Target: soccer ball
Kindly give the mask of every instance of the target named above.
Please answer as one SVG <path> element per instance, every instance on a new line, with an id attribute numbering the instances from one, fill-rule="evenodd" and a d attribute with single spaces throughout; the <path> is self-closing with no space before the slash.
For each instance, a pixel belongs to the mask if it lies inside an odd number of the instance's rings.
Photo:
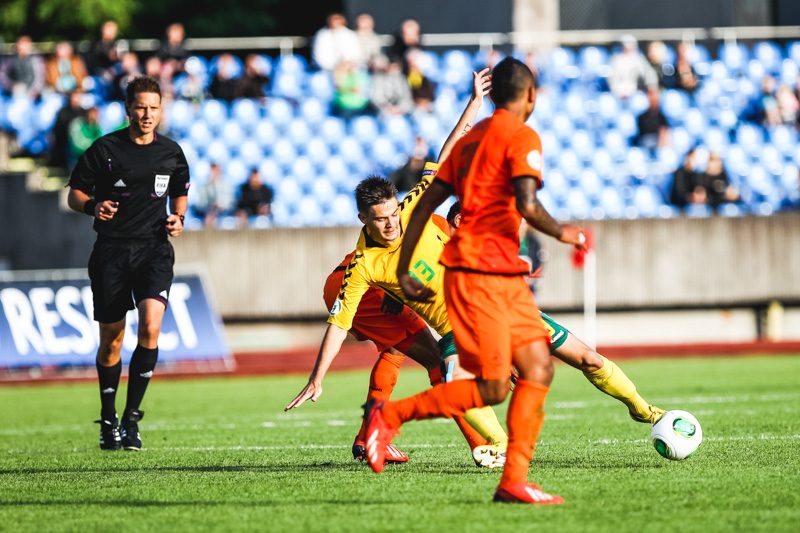
<path id="1" fill-rule="evenodd" d="M 656 451 L 665 458 L 671 460 L 682 460 L 687 458 L 695 452 L 702 441 L 702 429 L 696 418 L 690 413 L 680 410 L 672 410 L 665 413 L 652 428 L 651 438 Z"/>

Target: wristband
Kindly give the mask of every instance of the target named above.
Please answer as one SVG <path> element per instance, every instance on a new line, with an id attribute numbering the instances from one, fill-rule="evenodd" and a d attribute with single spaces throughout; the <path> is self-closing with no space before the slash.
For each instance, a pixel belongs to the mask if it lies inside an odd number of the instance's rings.
<path id="1" fill-rule="evenodd" d="M 95 216 L 95 209 L 98 203 L 95 199 L 90 198 L 83 204 L 82 211 L 86 214 L 94 218 Z"/>

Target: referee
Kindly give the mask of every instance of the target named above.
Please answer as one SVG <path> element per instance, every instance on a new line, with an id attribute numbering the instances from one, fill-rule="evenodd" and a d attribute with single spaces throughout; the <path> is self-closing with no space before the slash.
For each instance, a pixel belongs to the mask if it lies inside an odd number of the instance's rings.
<path id="1" fill-rule="evenodd" d="M 96 360 L 101 399 L 100 448 L 106 450 L 140 450 L 142 446 L 138 425 L 144 414 L 139 408 L 158 358 L 158 340 L 173 277 L 174 251 L 167 237 L 181 236 L 189 186 L 188 164 L 178 143 L 156 133 L 162 114 L 160 86 L 150 77 L 137 77 L 127 85 L 126 104 L 129 126 L 101 137 L 82 155 L 70 177 L 68 202 L 71 209 L 92 216 L 97 237 L 88 265 L 94 304 L 94 319 L 99 322 L 99 347 Z M 120 353 L 124 336 L 126 313 L 135 306 L 138 310 L 138 343 L 130 360 L 127 399 L 121 422 L 117 420 L 115 401 L 121 373 Z"/>

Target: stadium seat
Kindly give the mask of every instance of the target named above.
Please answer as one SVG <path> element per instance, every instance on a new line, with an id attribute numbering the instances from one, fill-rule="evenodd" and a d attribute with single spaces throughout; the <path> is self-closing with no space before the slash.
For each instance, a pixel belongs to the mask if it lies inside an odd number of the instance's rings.
<path id="1" fill-rule="evenodd" d="M 736 139 L 739 145 L 752 156 L 760 151 L 764 141 L 762 129 L 756 126 L 748 124 L 742 124 L 737 130 L 736 135 Z"/>
<path id="2" fill-rule="evenodd" d="M 329 179 L 322 177 L 317 177 L 311 185 L 311 193 L 321 206 L 328 206 L 332 204 L 336 195 L 336 189 Z"/>
<path id="3" fill-rule="evenodd" d="M 313 137 L 305 144 L 304 149 L 305 155 L 318 167 L 322 167 L 330 157 L 330 151 L 326 142 L 321 137 Z"/>
<path id="4" fill-rule="evenodd" d="M 645 112 L 649 107 L 649 100 L 648 95 L 641 91 L 636 91 L 631 97 L 627 105 L 628 110 L 632 113 L 635 117 Z"/>
<path id="5" fill-rule="evenodd" d="M 603 122 L 603 125 L 608 125 L 614 122 L 619 112 L 619 107 L 617 99 L 612 94 L 607 92 L 602 92 L 597 98 L 598 112 Z M 538 99 L 537 97 L 537 108 L 538 106 Z"/>
<path id="6" fill-rule="evenodd" d="M 649 164 L 649 157 L 644 149 L 637 147 L 632 147 L 628 149 L 627 162 L 627 168 L 629 174 L 641 180 L 647 175 Z"/>
<path id="7" fill-rule="evenodd" d="M 210 163 L 208 160 L 199 158 L 192 163 L 190 163 L 192 187 L 190 187 L 190 195 L 200 190 L 199 186 L 207 181 L 210 174 Z"/>
<path id="8" fill-rule="evenodd" d="M 638 134 L 638 126 L 635 115 L 629 112 L 623 112 L 618 115 L 616 126 L 618 130 L 625 138 L 630 139 Z"/>
<path id="9" fill-rule="evenodd" d="M 536 103 L 533 115 L 542 126 L 547 127 L 551 124 L 554 114 L 552 99 L 548 93 L 543 91 L 537 95 Z"/>
<path id="10" fill-rule="evenodd" d="M 571 219 L 580 220 L 590 219 L 591 205 L 585 194 L 580 189 L 572 189 L 568 191 L 565 201 L 565 208 L 569 211 Z"/>
<path id="11" fill-rule="evenodd" d="M 210 129 L 206 123 L 202 121 L 196 121 L 191 124 L 188 134 L 188 136 L 191 142 L 200 153 L 205 153 L 208 146 L 214 137 Z"/>
<path id="12" fill-rule="evenodd" d="M 720 59 L 724 63 L 728 70 L 735 72 L 742 72 L 746 65 L 749 58 L 749 54 L 747 49 L 744 45 L 736 43 L 725 43 L 720 46 L 719 55 Z"/>
<path id="13" fill-rule="evenodd" d="M 591 166 L 604 180 L 608 180 L 614 168 L 614 161 L 610 153 L 606 150 L 602 148 L 597 148 L 592 155 Z"/>
<path id="14" fill-rule="evenodd" d="M 279 136 L 279 134 L 276 127 L 272 121 L 266 119 L 262 119 L 256 124 L 253 132 L 253 136 L 256 141 L 263 149 L 271 146 L 275 143 Z"/>
<path id="15" fill-rule="evenodd" d="M 594 151 L 594 141 L 591 135 L 585 130 L 577 130 L 572 137 L 572 148 L 581 160 L 585 162 L 590 160 L 592 158 Z"/>
<path id="16" fill-rule="evenodd" d="M 239 156 L 244 163 L 249 167 L 257 167 L 263 158 L 264 152 L 257 142 L 254 140 L 249 138 L 244 140 L 238 148 Z"/>
<path id="17" fill-rule="evenodd" d="M 276 126 L 285 127 L 291 122 L 294 116 L 294 112 L 292 106 L 286 100 L 278 98 L 272 98 L 267 101 L 266 108 L 266 114 L 268 118 L 276 124 Z"/>
<path id="18" fill-rule="evenodd" d="M 341 157 L 333 156 L 328 159 L 325 163 L 323 171 L 324 175 L 335 184 L 344 184 L 349 179 L 349 172 L 347 164 Z"/>
<path id="19" fill-rule="evenodd" d="M 273 66 L 275 75 L 276 77 L 281 74 L 297 74 L 305 72 L 307 68 L 307 62 L 302 56 L 289 54 L 285 55 L 281 55 L 276 61 Z"/>
<path id="20" fill-rule="evenodd" d="M 596 46 L 586 46 L 581 49 L 578 55 L 579 61 L 579 67 L 584 75 L 584 79 L 593 79 L 599 76 L 606 76 L 609 67 L 608 62 L 608 52 L 603 48 Z"/>
<path id="21" fill-rule="evenodd" d="M 279 182 L 276 192 L 276 202 L 280 202 L 288 206 L 296 205 L 303 197 L 302 191 L 298 183 L 292 177 L 287 177 Z"/>
<path id="22" fill-rule="evenodd" d="M 622 218 L 624 214 L 624 203 L 617 189 L 613 187 L 605 187 L 600 191 L 599 200 L 599 205 L 603 210 L 607 218 Z"/>
<path id="23" fill-rule="evenodd" d="M 329 215 L 334 222 L 338 225 L 357 225 L 359 222 L 355 205 L 352 195 L 344 194 L 338 194 L 334 200 L 329 210 Z"/>
<path id="24" fill-rule="evenodd" d="M 605 148 L 614 160 L 615 161 L 622 161 L 625 157 L 628 144 L 626 140 L 618 130 L 612 129 L 605 134 L 603 143 Z"/>
<path id="25" fill-rule="evenodd" d="M 689 107 L 688 97 L 684 92 L 676 90 L 665 90 L 662 95 L 661 99 L 662 107 L 662 111 L 672 125 L 682 124 L 684 116 Z"/>
<path id="26" fill-rule="evenodd" d="M 564 99 L 564 110 L 569 118 L 571 123 L 578 126 L 585 125 L 588 118 L 584 105 L 586 96 L 583 94 L 572 90 Z"/>
<path id="27" fill-rule="evenodd" d="M 562 172 L 558 169 L 554 169 L 547 172 L 545 177 L 546 183 L 545 188 L 556 198 L 560 200 L 564 198 L 567 192 L 570 188 L 568 181 Z"/>
<path id="28" fill-rule="evenodd" d="M 300 114 L 308 125 L 317 126 L 324 121 L 328 114 L 328 105 L 319 99 L 313 98 L 309 98 L 304 100 L 300 107 Z"/>
<path id="29" fill-rule="evenodd" d="M 386 171 L 390 171 L 404 164 L 406 158 L 403 154 L 399 154 L 396 149 L 395 145 L 389 137 L 383 136 L 379 136 L 373 140 L 370 146 L 370 158 Z"/>
<path id="30" fill-rule="evenodd" d="M 205 151 L 205 157 L 211 161 L 223 165 L 229 161 L 230 157 L 230 152 L 226 144 L 220 139 L 212 139 L 207 145 Z"/>
<path id="31" fill-rule="evenodd" d="M 316 171 L 314 165 L 311 160 L 304 156 L 298 156 L 291 165 L 290 173 L 299 184 L 309 190 L 316 177 Z"/>
<path id="32" fill-rule="evenodd" d="M 350 134 L 357 140 L 363 144 L 367 144 L 373 141 L 379 134 L 379 128 L 377 120 L 373 117 L 364 115 L 354 118 L 350 123 Z"/>
<path id="33" fill-rule="evenodd" d="M 781 49 L 776 43 L 768 41 L 763 41 L 756 44 L 753 48 L 753 56 L 755 60 L 766 68 L 770 72 L 773 74 L 777 74 L 779 72 L 783 56 Z"/>
<path id="34" fill-rule="evenodd" d="M 185 135 L 188 130 L 195 124 L 195 115 L 192 104 L 184 100 L 176 100 L 167 105 L 165 116 L 167 126 L 168 125 L 170 132 L 174 132 L 173 135 L 180 136 Z"/>
<path id="35" fill-rule="evenodd" d="M 231 112 L 232 118 L 239 122 L 240 125 L 248 131 L 252 131 L 261 118 L 261 108 L 258 102 L 252 99 L 240 99 L 234 101 L 231 107 Z"/>
<path id="36" fill-rule="evenodd" d="M 649 218 L 656 217 L 658 213 L 658 207 L 663 203 L 661 199 L 660 194 L 654 187 L 642 185 L 644 186 L 635 187 L 632 205 L 636 208 L 640 216 L 643 216 Z"/>
<path id="37" fill-rule="evenodd" d="M 582 167 L 582 163 L 574 151 L 567 149 L 563 149 L 558 156 L 558 167 L 569 180 L 577 180 Z"/>
<path id="38" fill-rule="evenodd" d="M 392 116 L 387 118 L 383 121 L 385 134 L 395 143 L 403 146 L 405 150 L 409 150 L 413 147 L 414 137 L 414 133 L 408 120 L 402 116 Z"/>
<path id="39" fill-rule="evenodd" d="M 335 149 L 336 145 L 346 136 L 346 130 L 344 121 L 342 119 L 334 117 L 327 117 L 322 123 L 319 128 L 319 134 L 328 144 L 331 148 Z"/>
<path id="40" fill-rule="evenodd" d="M 302 147 L 312 138 L 313 134 L 307 123 L 301 118 L 296 118 L 290 122 L 286 131 L 286 137 L 298 147 Z"/>
<path id="41" fill-rule="evenodd" d="M 207 100 L 202 104 L 200 114 L 212 130 L 218 131 L 227 120 L 228 118 L 228 112 L 227 105 L 224 101 L 218 100 Z"/>
<path id="42" fill-rule="evenodd" d="M 590 168 L 584 168 L 580 173 L 578 183 L 582 191 L 591 199 L 596 199 L 599 197 L 602 186 L 602 182 L 596 171 Z"/>
<path id="43" fill-rule="evenodd" d="M 223 166 L 223 175 L 224 179 L 235 186 L 245 182 L 249 174 L 249 167 L 240 159 L 236 158 L 231 160 Z"/>
<path id="44" fill-rule="evenodd" d="M 57 114 L 64 104 L 63 98 L 59 95 L 48 98 L 42 98 L 41 102 L 36 107 L 36 113 L 35 126 L 38 131 L 48 131 L 53 127 L 55 120 Z M 106 106 L 100 109 L 101 128 L 103 126 L 103 112 Z M 123 109 L 121 122 L 117 126 L 124 124 L 124 120 L 125 114 Z"/>
<path id="45" fill-rule="evenodd" d="M 272 83 L 271 90 L 272 95 L 297 101 L 301 100 L 304 94 L 303 89 L 303 77 L 297 73 L 283 73 L 275 77 Z"/>
<path id="46" fill-rule="evenodd" d="M 297 156 L 297 151 L 293 143 L 289 140 L 285 138 L 279 138 L 271 148 L 271 155 L 282 167 L 287 168 L 293 163 Z"/>
<path id="47" fill-rule="evenodd" d="M 330 73 L 323 71 L 319 71 L 310 75 L 307 82 L 310 96 L 324 102 L 330 102 L 335 94 L 335 88 Z"/>
<path id="48" fill-rule="evenodd" d="M 702 112 L 696 108 L 690 108 L 685 112 L 684 126 L 687 132 L 696 140 L 701 139 L 704 135 L 708 126 L 705 118 Z"/>
<path id="49" fill-rule="evenodd" d="M 571 143 L 571 139 L 574 133 L 574 127 L 569 117 L 564 114 L 557 114 L 554 118 L 551 127 L 557 137 L 562 145 L 568 145 Z"/>
<path id="50" fill-rule="evenodd" d="M 793 149 L 797 146 L 798 139 L 796 130 L 784 125 L 774 127 L 769 130 L 769 136 L 772 143 L 785 157 L 790 157 Z"/>
<path id="51" fill-rule="evenodd" d="M 227 120 L 224 124 L 221 130 L 220 135 L 228 147 L 232 151 L 237 150 L 244 140 L 246 136 L 239 122 L 235 120 Z"/>
<path id="52" fill-rule="evenodd" d="M 339 140 L 339 154 L 346 164 L 361 163 L 364 159 L 364 154 L 360 143 L 354 137 L 345 137 Z"/>
<path id="53" fill-rule="evenodd" d="M 416 124 L 418 135 L 431 145 L 436 145 L 444 141 L 444 133 L 443 135 L 438 119 L 433 115 L 426 114 L 416 117 Z"/>
<path id="54" fill-rule="evenodd" d="M 273 158 L 262 158 L 258 165 L 259 173 L 262 180 L 274 188 L 284 179 L 284 173 L 280 165 Z"/>

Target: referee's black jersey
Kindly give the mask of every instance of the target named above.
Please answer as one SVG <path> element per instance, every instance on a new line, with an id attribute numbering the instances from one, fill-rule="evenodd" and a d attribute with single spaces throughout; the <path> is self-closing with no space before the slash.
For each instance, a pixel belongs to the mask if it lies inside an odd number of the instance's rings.
<path id="1" fill-rule="evenodd" d="M 128 127 L 100 137 L 81 157 L 70 177 L 69 186 L 94 196 L 97 201 L 113 200 L 118 202 L 118 211 L 110 221 L 94 220 L 94 229 L 99 235 L 119 239 L 166 239 L 167 196 L 174 198 L 187 195 L 189 187 L 189 174 L 188 165 L 182 150 L 176 142 L 157 133 L 153 142 L 145 145 L 136 144 L 129 138 Z"/>

